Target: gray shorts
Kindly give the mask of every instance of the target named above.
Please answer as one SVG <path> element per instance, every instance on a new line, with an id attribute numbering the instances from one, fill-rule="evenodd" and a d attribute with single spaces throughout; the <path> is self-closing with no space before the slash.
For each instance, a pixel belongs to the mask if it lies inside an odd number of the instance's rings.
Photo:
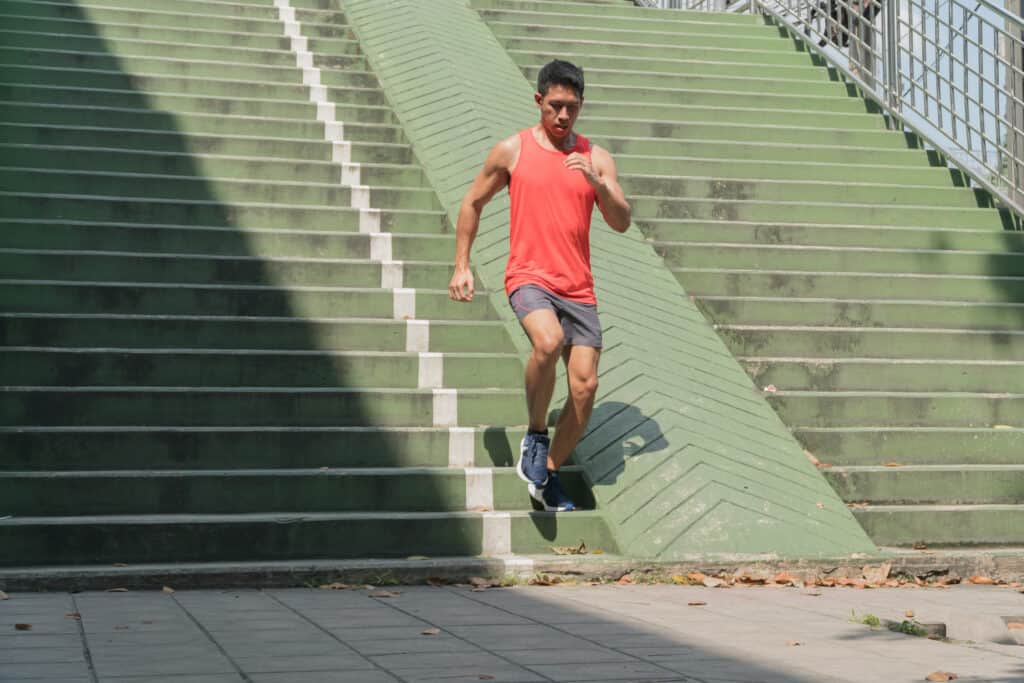
<path id="1" fill-rule="evenodd" d="M 563 329 L 565 346 L 576 345 L 597 348 L 602 348 L 602 331 L 596 305 L 571 301 L 560 297 L 538 286 L 527 284 L 514 289 L 508 299 L 520 323 L 531 312 L 544 308 L 551 310 L 555 313 Z"/>

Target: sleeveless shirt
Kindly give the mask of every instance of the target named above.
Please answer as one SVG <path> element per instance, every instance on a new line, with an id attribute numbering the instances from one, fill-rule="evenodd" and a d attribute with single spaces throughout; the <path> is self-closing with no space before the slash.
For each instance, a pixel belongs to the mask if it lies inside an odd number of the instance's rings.
<path id="1" fill-rule="evenodd" d="M 537 285 L 561 297 L 582 303 L 595 304 L 590 258 L 589 230 L 596 193 L 581 171 L 564 167 L 565 158 L 574 151 L 590 157 L 591 146 L 587 138 L 577 133 L 575 147 L 567 152 L 544 149 L 534 137 L 532 129 L 519 131 L 521 150 L 509 182 L 510 208 L 510 252 L 505 275 L 506 294 L 525 284 Z"/>

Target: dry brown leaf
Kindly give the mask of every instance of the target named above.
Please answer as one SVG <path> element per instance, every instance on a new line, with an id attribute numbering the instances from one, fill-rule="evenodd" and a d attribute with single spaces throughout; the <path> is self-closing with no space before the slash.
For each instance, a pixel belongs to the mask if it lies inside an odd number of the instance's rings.
<path id="1" fill-rule="evenodd" d="M 1024 623 L 1020 622 L 1009 622 L 1006 627 L 1010 630 L 1024 630 Z"/>
<path id="2" fill-rule="evenodd" d="M 544 586 L 551 586 L 561 582 L 557 577 L 551 577 L 544 575 L 537 575 L 529 580 L 529 585 Z M 622 579 L 618 580 L 621 584 Z"/>
<path id="3" fill-rule="evenodd" d="M 818 509 L 824 509 L 825 506 L 824 506 L 823 502 L 819 501 L 815 503 L 815 504 Z"/>
<path id="4" fill-rule="evenodd" d="M 471 511 L 476 512 L 488 512 L 493 511 L 491 507 L 480 505 L 482 506 L 477 506 L 471 509 Z"/>
<path id="5" fill-rule="evenodd" d="M 8 600 L 9 598 L 8 593 L 7 595 L 4 591 L 0 591 L 0 601 Z"/>
<path id="6" fill-rule="evenodd" d="M 887 462 L 889 463 L 884 463 L 884 467 L 894 468 L 903 467 L 904 465 L 900 463 L 894 462 Z"/>
<path id="7" fill-rule="evenodd" d="M 554 554 L 559 555 L 579 555 L 587 553 L 587 549 L 585 544 L 582 540 L 578 546 L 552 546 L 550 547 Z"/>
<path id="8" fill-rule="evenodd" d="M 802 585 L 803 582 L 786 571 L 782 571 L 773 576 L 771 580 L 772 583 L 783 585 L 797 585 L 798 583 Z"/>
<path id="9" fill-rule="evenodd" d="M 954 680 L 958 678 L 956 674 L 951 672 L 937 671 L 929 674 L 925 679 L 926 681 L 937 682 L 942 682 Z"/>
<path id="10" fill-rule="evenodd" d="M 802 645 L 802 642 L 793 640 L 794 641 L 787 641 L 786 645 L 789 646 L 798 646 Z"/>
<path id="11" fill-rule="evenodd" d="M 759 576 L 745 573 L 735 577 L 735 582 L 742 585 L 763 585 L 768 581 L 767 577 Z"/>
<path id="12" fill-rule="evenodd" d="M 399 596 L 401 593 L 397 591 L 388 591 L 379 591 L 372 593 L 370 593 L 370 597 L 379 598 L 390 598 Z"/>
<path id="13" fill-rule="evenodd" d="M 819 591 L 814 591 L 810 592 L 804 593 L 804 595 L 814 597 L 818 597 L 822 595 L 823 594 Z"/>
<path id="14" fill-rule="evenodd" d="M 918 542 L 913 544 L 912 548 L 916 550 L 924 550 L 928 548 L 928 547 L 925 543 L 921 542 Z"/>
<path id="15" fill-rule="evenodd" d="M 128 589 L 123 587 L 119 587 L 115 588 L 108 589 L 104 592 L 128 592 Z"/>
<path id="16" fill-rule="evenodd" d="M 695 583 L 703 583 L 704 579 L 707 578 L 705 574 L 698 572 L 692 572 L 687 575 L 689 579 Z"/>
<path id="17" fill-rule="evenodd" d="M 347 590 L 353 587 L 351 585 L 339 582 L 331 582 L 333 583 L 323 584 L 318 587 L 326 590 Z"/>
<path id="18" fill-rule="evenodd" d="M 721 587 L 727 583 L 723 580 L 718 578 L 712 577 L 706 577 L 702 582 L 704 586 L 712 588 Z"/>
<path id="19" fill-rule="evenodd" d="M 690 606 L 705 606 L 707 603 L 703 601 L 692 601 L 687 603 L 689 607 Z"/>
<path id="20" fill-rule="evenodd" d="M 862 570 L 862 577 L 870 584 L 881 584 L 888 579 L 892 566 L 890 562 L 886 562 L 877 567 L 866 565 Z"/>
<path id="21" fill-rule="evenodd" d="M 772 394 L 777 393 L 778 389 L 777 388 L 774 384 L 769 384 L 763 388 L 763 392 Z"/>
<path id="22" fill-rule="evenodd" d="M 435 636 L 440 634 L 440 628 L 429 628 L 421 631 L 421 635 Z"/>
<path id="23" fill-rule="evenodd" d="M 625 574 L 618 579 L 616 583 L 620 585 L 625 585 L 632 584 L 633 582 L 632 578 L 629 574 Z"/>
<path id="24" fill-rule="evenodd" d="M 976 575 L 969 578 L 970 583 L 977 585 L 994 585 L 995 581 L 991 577 L 979 575 Z"/>
<path id="25" fill-rule="evenodd" d="M 1014 581 L 1007 584 L 1010 587 L 1016 588 L 1021 586 L 1023 584 L 1022 583 L 1018 581 Z"/>
<path id="26" fill-rule="evenodd" d="M 956 576 L 943 576 L 936 580 L 936 585 L 943 587 L 946 587 L 950 585 L 955 585 L 960 583 L 961 579 Z"/>
<path id="27" fill-rule="evenodd" d="M 172 588 L 168 586 L 163 586 L 162 591 L 163 593 L 168 594 L 174 594 L 176 591 Z"/>
<path id="28" fill-rule="evenodd" d="M 15 623 L 15 629 L 19 631 L 28 631 L 32 630 L 32 624 L 24 623 Z"/>
<path id="29" fill-rule="evenodd" d="M 915 614 L 913 610 L 907 610 L 904 616 L 907 618 L 912 618 L 916 615 Z"/>
<path id="30" fill-rule="evenodd" d="M 75 620 L 81 620 L 81 616 L 80 613 L 74 612 L 76 613 L 69 613 L 65 615 L 65 618 Z"/>

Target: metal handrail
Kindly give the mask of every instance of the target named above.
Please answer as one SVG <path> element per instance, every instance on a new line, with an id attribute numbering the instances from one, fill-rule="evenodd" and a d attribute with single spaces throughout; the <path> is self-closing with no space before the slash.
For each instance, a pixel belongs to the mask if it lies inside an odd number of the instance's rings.
<path id="1" fill-rule="evenodd" d="M 909 129 L 1020 216 L 1024 214 L 1024 18 L 989 0 L 747 0 L 745 10 L 765 14 L 824 57 L 883 108 L 891 127 Z M 646 6 L 710 11 L 735 8 L 730 0 L 634 0 Z M 1024 0 L 1005 0 L 1012 9 L 1021 10 Z"/>

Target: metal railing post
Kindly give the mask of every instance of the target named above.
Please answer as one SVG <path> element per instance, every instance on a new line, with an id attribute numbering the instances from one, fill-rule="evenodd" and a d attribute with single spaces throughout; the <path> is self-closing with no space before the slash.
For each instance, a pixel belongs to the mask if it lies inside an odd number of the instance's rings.
<path id="1" fill-rule="evenodd" d="M 897 18 L 900 8 L 900 0 L 889 0 L 884 4 L 885 26 L 884 77 L 886 98 L 888 106 L 893 113 L 900 114 L 900 95 L 898 33 L 898 23 Z M 898 119 L 893 116 L 888 116 L 888 124 L 890 129 L 898 129 L 900 125 Z"/>

